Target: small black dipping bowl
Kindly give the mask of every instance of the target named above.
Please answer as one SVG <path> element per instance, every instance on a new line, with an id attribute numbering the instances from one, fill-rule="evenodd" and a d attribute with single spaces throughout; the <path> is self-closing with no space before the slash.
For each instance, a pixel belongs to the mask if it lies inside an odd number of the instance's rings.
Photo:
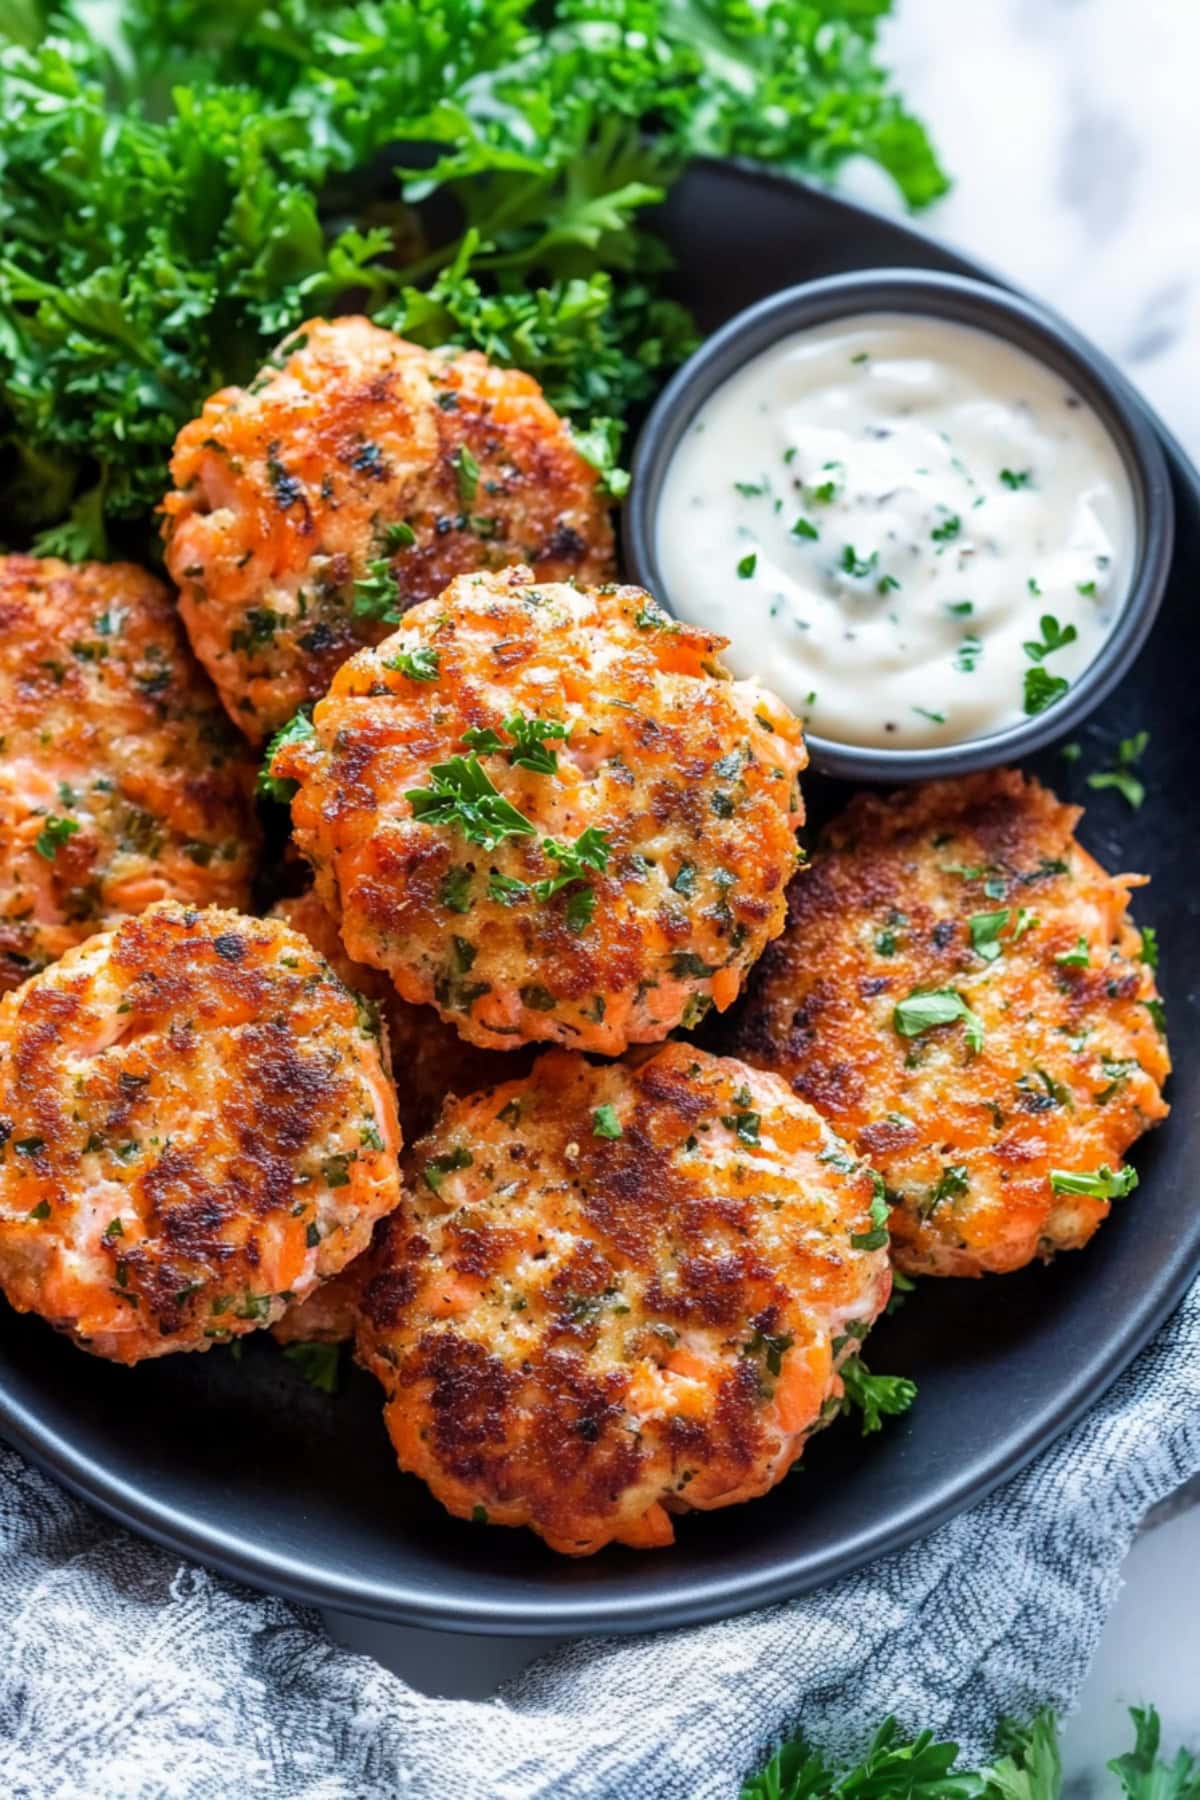
<path id="1" fill-rule="evenodd" d="M 948 274 L 887 269 L 838 275 L 783 290 L 737 314 L 707 340 L 670 381 L 650 413 L 635 449 L 631 487 L 624 513 L 625 556 L 632 577 L 669 609 L 675 604 L 661 580 L 655 552 L 656 521 L 665 475 L 678 443 L 704 402 L 744 364 L 794 332 L 866 312 L 908 313 L 968 325 L 1008 341 L 1059 375 L 1095 412 L 1121 456 L 1132 490 L 1137 532 L 1131 584 L 1114 626 L 1093 660 L 1063 698 L 1039 714 L 962 743 L 907 749 L 851 745 L 814 735 L 806 738 L 814 767 L 841 778 L 874 781 L 904 781 L 956 775 L 1023 758 L 1048 745 L 1092 712 L 1128 671 L 1152 628 L 1169 572 L 1174 538 L 1174 509 L 1167 468 L 1158 438 L 1136 391 L 1105 355 L 1047 309 L 985 283 Z M 770 684 L 770 666 L 756 671 Z"/>

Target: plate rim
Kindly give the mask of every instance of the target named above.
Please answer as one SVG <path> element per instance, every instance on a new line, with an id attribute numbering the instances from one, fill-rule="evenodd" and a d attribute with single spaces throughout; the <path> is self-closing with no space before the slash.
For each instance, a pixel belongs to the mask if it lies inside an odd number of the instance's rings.
<path id="1" fill-rule="evenodd" d="M 1020 1430 L 1009 1435 L 1007 1450 L 909 1503 L 904 1511 L 845 1540 L 816 1558 L 802 1549 L 779 1555 L 763 1573 L 681 1577 L 679 1594 L 663 1599 L 627 1591 L 608 1600 L 559 1594 L 526 1577 L 530 1595 L 493 1600 L 400 1582 L 386 1588 L 259 1547 L 240 1533 L 204 1523 L 175 1524 L 175 1509 L 112 1472 L 36 1417 L 0 1384 L 0 1431 L 17 1451 L 123 1528 L 226 1577 L 290 1601 L 402 1625 L 487 1636 L 555 1637 L 567 1635 L 628 1634 L 709 1623 L 811 1591 L 922 1538 L 1023 1470 L 1097 1403 L 1176 1309 L 1200 1265 L 1200 1248 L 1179 1243 L 1151 1297 L 1132 1305 L 1119 1332 L 1107 1336 L 1066 1389 L 1027 1416 Z M 920 232 L 890 212 L 842 197 L 819 185 L 737 158 L 696 158 L 692 165 L 755 185 L 804 193 L 809 205 L 860 220 L 866 228 L 884 227 L 918 256 L 936 252 L 947 264 L 1008 292 L 1025 293 L 989 265 Z M 1200 472 L 1135 383 L 1138 402 L 1163 447 L 1174 479 L 1190 485 L 1200 503 Z M 1051 317 L 1077 331 L 1055 309 L 1039 302 Z"/>

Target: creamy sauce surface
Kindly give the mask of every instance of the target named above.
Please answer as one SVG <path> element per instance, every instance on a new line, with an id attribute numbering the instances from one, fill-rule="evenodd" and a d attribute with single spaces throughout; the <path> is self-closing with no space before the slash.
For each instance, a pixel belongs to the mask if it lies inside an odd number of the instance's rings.
<path id="1" fill-rule="evenodd" d="M 728 661 L 738 675 L 759 674 L 803 717 L 814 734 L 847 744 L 912 748 L 979 737 L 1053 705 L 1092 661 L 1115 622 L 1131 583 L 1137 535 L 1133 494 L 1119 452 L 1095 413 L 1053 371 L 1004 340 L 952 321 L 872 312 L 793 334 L 746 364 L 709 397 L 681 439 L 666 473 L 656 525 L 656 551 L 668 605 L 681 617 L 731 637 Z"/>

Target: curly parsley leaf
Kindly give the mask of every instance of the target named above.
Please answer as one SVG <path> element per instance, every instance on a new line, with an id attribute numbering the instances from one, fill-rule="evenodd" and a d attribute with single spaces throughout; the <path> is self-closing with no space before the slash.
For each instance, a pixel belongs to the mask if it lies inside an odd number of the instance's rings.
<path id="1" fill-rule="evenodd" d="M 538 773 L 552 774 L 557 771 L 557 753 L 547 748 L 550 741 L 567 742 L 572 728 L 562 722 L 528 717 L 518 710 L 503 721 L 503 728 L 512 743 L 508 746 L 492 728 L 471 728 L 463 734 L 462 742 L 479 754 L 492 754 L 507 750 L 509 762 L 514 766 L 523 767 Z"/>
<path id="2" fill-rule="evenodd" d="M 285 745 L 315 739 L 316 733 L 311 716 L 311 706 L 306 704 L 270 738 L 256 779 L 256 791 L 260 796 L 288 805 L 298 788 L 294 780 L 274 776 L 271 772 L 274 756 Z"/>
<path id="3" fill-rule="evenodd" d="M 405 791 L 415 819 L 432 826 L 451 825 L 460 830 L 468 840 L 492 851 L 505 837 L 536 835 L 536 828 L 521 812 L 501 795 L 481 765 L 475 753 L 463 757 L 455 757 L 430 768 L 432 787 Z"/>
<path id="4" fill-rule="evenodd" d="M 865 1436 L 881 1430 L 884 1416 L 900 1416 L 909 1410 L 916 1398 L 918 1388 L 909 1378 L 877 1375 L 871 1373 L 858 1354 L 853 1354 L 842 1364 L 840 1372 L 844 1389 L 841 1405 L 842 1414 L 858 1413 L 861 1417 L 861 1433 Z"/>
<path id="5" fill-rule="evenodd" d="M 911 1738 L 891 1716 L 877 1729 L 864 1756 L 856 1763 L 839 1762 L 814 1749 L 802 1735 L 782 1744 L 761 1771 L 742 1785 L 741 1800 L 1062 1800 L 1062 1777 L 1057 1718 L 1045 1708 L 1028 1725 L 1005 1719 L 997 1731 L 994 1761 L 977 1769 L 961 1768 L 958 1746 L 926 1730 Z M 1171 1772 L 1152 1760 L 1157 1750 L 1157 1737 L 1147 1759 L 1139 1735 L 1139 1749 L 1129 1769 L 1128 1800 L 1198 1800 L 1194 1790 L 1150 1784 L 1183 1767 L 1178 1759 Z M 1125 1780 L 1125 1772 L 1114 1762 L 1110 1766 Z"/>
<path id="6" fill-rule="evenodd" d="M 1023 647 L 1027 655 L 1033 660 L 1039 662 L 1052 653 L 1076 641 L 1078 634 L 1077 629 L 1073 624 L 1061 625 L 1053 615 L 1045 614 L 1040 619 L 1041 640 L 1031 640 L 1024 642 Z"/>
<path id="7" fill-rule="evenodd" d="M 433 0 L 287 0 L 286 7 L 213 9 L 193 0 L 134 0 L 104 11 L 104 39 L 87 29 L 97 9 L 67 0 L 52 13 L 24 0 L 0 33 L 0 203 L 6 226 L 0 265 L 0 444 L 5 452 L 4 515 L 24 543 L 38 533 L 70 555 L 104 555 L 107 527 L 131 520 L 147 542 L 175 434 L 218 386 L 249 380 L 279 338 L 353 289 L 365 309 L 419 343 L 464 345 L 534 374 L 618 492 L 617 438 L 624 421 L 693 346 L 694 326 L 665 288 L 668 257 L 646 218 L 691 157 L 733 154 L 828 178 L 847 157 L 868 156 L 890 172 L 910 206 L 927 205 L 948 185 L 923 130 L 895 93 L 875 51 L 888 0 L 773 0 L 755 8 L 733 0 Z M 423 145 L 422 166 L 395 174 L 396 143 Z M 479 482 L 467 454 L 456 465 L 464 498 Z M 457 235 L 439 242 L 428 220 L 460 219 Z M 352 174 L 378 168 L 374 186 Z"/>
<path id="8" fill-rule="evenodd" d="M 384 659 L 383 666 L 389 670 L 401 673 L 412 680 L 424 683 L 436 681 L 439 673 L 439 655 L 436 649 L 426 646 L 421 646 L 411 650 L 400 650 L 393 657 Z"/>

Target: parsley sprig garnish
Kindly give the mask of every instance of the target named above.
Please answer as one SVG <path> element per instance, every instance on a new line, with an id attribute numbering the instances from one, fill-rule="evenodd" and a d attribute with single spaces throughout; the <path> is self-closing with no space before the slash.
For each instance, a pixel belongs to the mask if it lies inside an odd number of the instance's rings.
<path id="1" fill-rule="evenodd" d="M 876 1375 L 870 1371 L 858 1355 L 847 1357 L 840 1370 L 844 1390 L 841 1405 L 842 1414 L 860 1413 L 862 1435 L 866 1436 L 881 1430 L 884 1416 L 900 1416 L 910 1409 L 917 1395 L 916 1384 L 907 1377 Z"/>
<path id="2" fill-rule="evenodd" d="M 667 260 L 646 216 L 694 155 L 719 144 L 798 170 L 829 171 L 855 152 L 887 168 L 914 207 L 936 199 L 947 183 L 919 122 L 906 111 L 876 54 L 884 4 L 779 6 L 768 30 L 748 32 L 741 8 L 706 7 L 703 31 L 687 5 L 635 8 L 638 30 L 614 28 L 597 56 L 595 19 L 563 0 L 478 0 L 428 11 L 397 0 L 288 1 L 286 29 L 213 29 L 211 7 L 115 8 L 111 31 L 97 31 L 80 0 L 22 5 L 0 71 L 0 150 L 5 228 L 5 342 L 0 387 L 11 466 L 2 487 L 7 538 L 19 544 L 46 527 L 35 553 L 103 557 L 106 521 L 150 521 L 173 440 L 206 393 L 289 355 L 288 329 L 353 290 L 382 322 L 427 347 L 454 342 L 529 371 L 574 424 L 576 445 L 620 491 L 613 455 L 626 418 L 694 347 L 694 324 L 668 291 Z M 380 224 L 372 183 L 352 179 L 398 142 L 428 141 L 431 117 L 456 121 L 418 184 L 457 235 L 433 240 Z M 464 511 L 488 484 L 475 455 L 460 452 L 451 472 Z M 360 452 L 354 479 L 365 484 L 378 464 Z"/>
<path id="3" fill-rule="evenodd" d="M 566 742 L 570 738 L 571 727 L 559 721 L 528 717 L 518 710 L 504 720 L 503 729 L 512 741 L 508 746 L 492 728 L 471 728 L 463 734 L 463 743 L 480 754 L 492 754 L 507 751 L 509 762 L 514 766 L 526 768 L 538 773 L 553 774 L 558 768 L 557 753 L 547 748 L 548 741 Z"/>
<path id="4" fill-rule="evenodd" d="M 476 753 L 457 756 L 430 768 L 432 787 L 405 791 L 414 817 L 429 825 L 454 825 L 471 842 L 489 850 L 495 849 L 507 836 L 536 836 L 535 825 L 501 795 L 480 763 Z"/>

